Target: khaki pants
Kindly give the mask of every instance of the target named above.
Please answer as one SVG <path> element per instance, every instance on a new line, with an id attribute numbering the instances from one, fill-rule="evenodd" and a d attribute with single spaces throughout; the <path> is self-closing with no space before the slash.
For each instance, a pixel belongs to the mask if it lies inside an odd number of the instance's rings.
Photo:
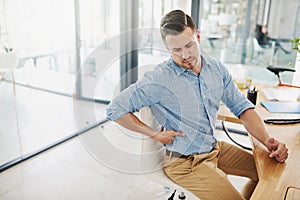
<path id="1" fill-rule="evenodd" d="M 210 153 L 206 154 L 192 155 L 187 158 L 179 158 L 166 156 L 164 160 L 164 172 L 174 182 L 192 192 L 202 200 L 232 200 L 249 199 L 254 190 L 258 180 L 257 172 L 253 155 L 233 145 L 223 142 L 218 142 L 215 147 Z M 242 194 L 239 193 L 227 178 L 227 174 L 242 176 L 250 179 L 243 189 Z"/>

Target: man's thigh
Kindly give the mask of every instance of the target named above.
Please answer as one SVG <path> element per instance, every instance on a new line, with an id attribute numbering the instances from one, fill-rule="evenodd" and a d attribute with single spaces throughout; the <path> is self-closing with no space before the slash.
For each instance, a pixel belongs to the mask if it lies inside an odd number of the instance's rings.
<path id="1" fill-rule="evenodd" d="M 222 142 L 217 142 L 219 143 L 220 153 L 218 161 L 218 167 L 223 170 L 226 174 L 230 174 L 234 175 L 247 177 L 254 181 L 258 181 L 257 171 L 253 155 L 250 153 L 236 146 L 220 141 Z"/>
<path id="2" fill-rule="evenodd" d="M 179 158 L 173 158 L 171 159 L 167 157 L 165 159 L 166 164 L 164 168 L 165 174 L 172 180 L 179 185 L 194 193 L 198 197 L 202 200 L 209 200 L 213 199 L 216 200 L 220 199 L 221 200 L 244 199 L 241 194 L 237 191 L 227 178 L 227 175 L 221 170 L 217 166 L 217 158 L 219 153 L 217 149 L 211 153 L 213 154 L 207 154 L 209 159 L 205 159 L 202 155 L 195 155 L 191 156 L 187 159 Z"/>

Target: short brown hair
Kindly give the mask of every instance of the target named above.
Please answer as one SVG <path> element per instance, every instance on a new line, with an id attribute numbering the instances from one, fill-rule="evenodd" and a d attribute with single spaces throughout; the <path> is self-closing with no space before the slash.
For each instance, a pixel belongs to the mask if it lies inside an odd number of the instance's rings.
<path id="1" fill-rule="evenodd" d="M 160 26 L 160 30 L 163 41 L 165 41 L 166 35 L 177 35 L 183 32 L 186 27 L 190 27 L 194 32 L 196 30 L 196 26 L 193 20 L 190 16 L 186 14 L 181 10 L 173 10 L 166 14 L 161 20 Z"/>

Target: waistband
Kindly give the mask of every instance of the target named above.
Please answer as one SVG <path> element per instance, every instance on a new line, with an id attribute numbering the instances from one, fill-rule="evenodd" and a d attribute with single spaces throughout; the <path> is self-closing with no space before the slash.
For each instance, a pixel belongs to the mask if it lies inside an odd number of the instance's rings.
<path id="1" fill-rule="evenodd" d="M 166 151 L 166 155 L 170 157 L 170 158 L 174 157 L 179 158 L 187 158 L 191 155 L 184 155 L 180 153 L 173 151 L 169 151 L 167 148 Z"/>

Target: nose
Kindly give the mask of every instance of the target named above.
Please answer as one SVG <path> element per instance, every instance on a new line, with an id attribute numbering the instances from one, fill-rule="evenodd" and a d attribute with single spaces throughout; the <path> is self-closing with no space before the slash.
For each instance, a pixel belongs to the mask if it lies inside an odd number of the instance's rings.
<path id="1" fill-rule="evenodd" d="M 189 57 L 188 53 L 189 52 L 185 49 L 182 50 L 182 55 L 181 55 L 183 59 L 187 59 Z"/>

